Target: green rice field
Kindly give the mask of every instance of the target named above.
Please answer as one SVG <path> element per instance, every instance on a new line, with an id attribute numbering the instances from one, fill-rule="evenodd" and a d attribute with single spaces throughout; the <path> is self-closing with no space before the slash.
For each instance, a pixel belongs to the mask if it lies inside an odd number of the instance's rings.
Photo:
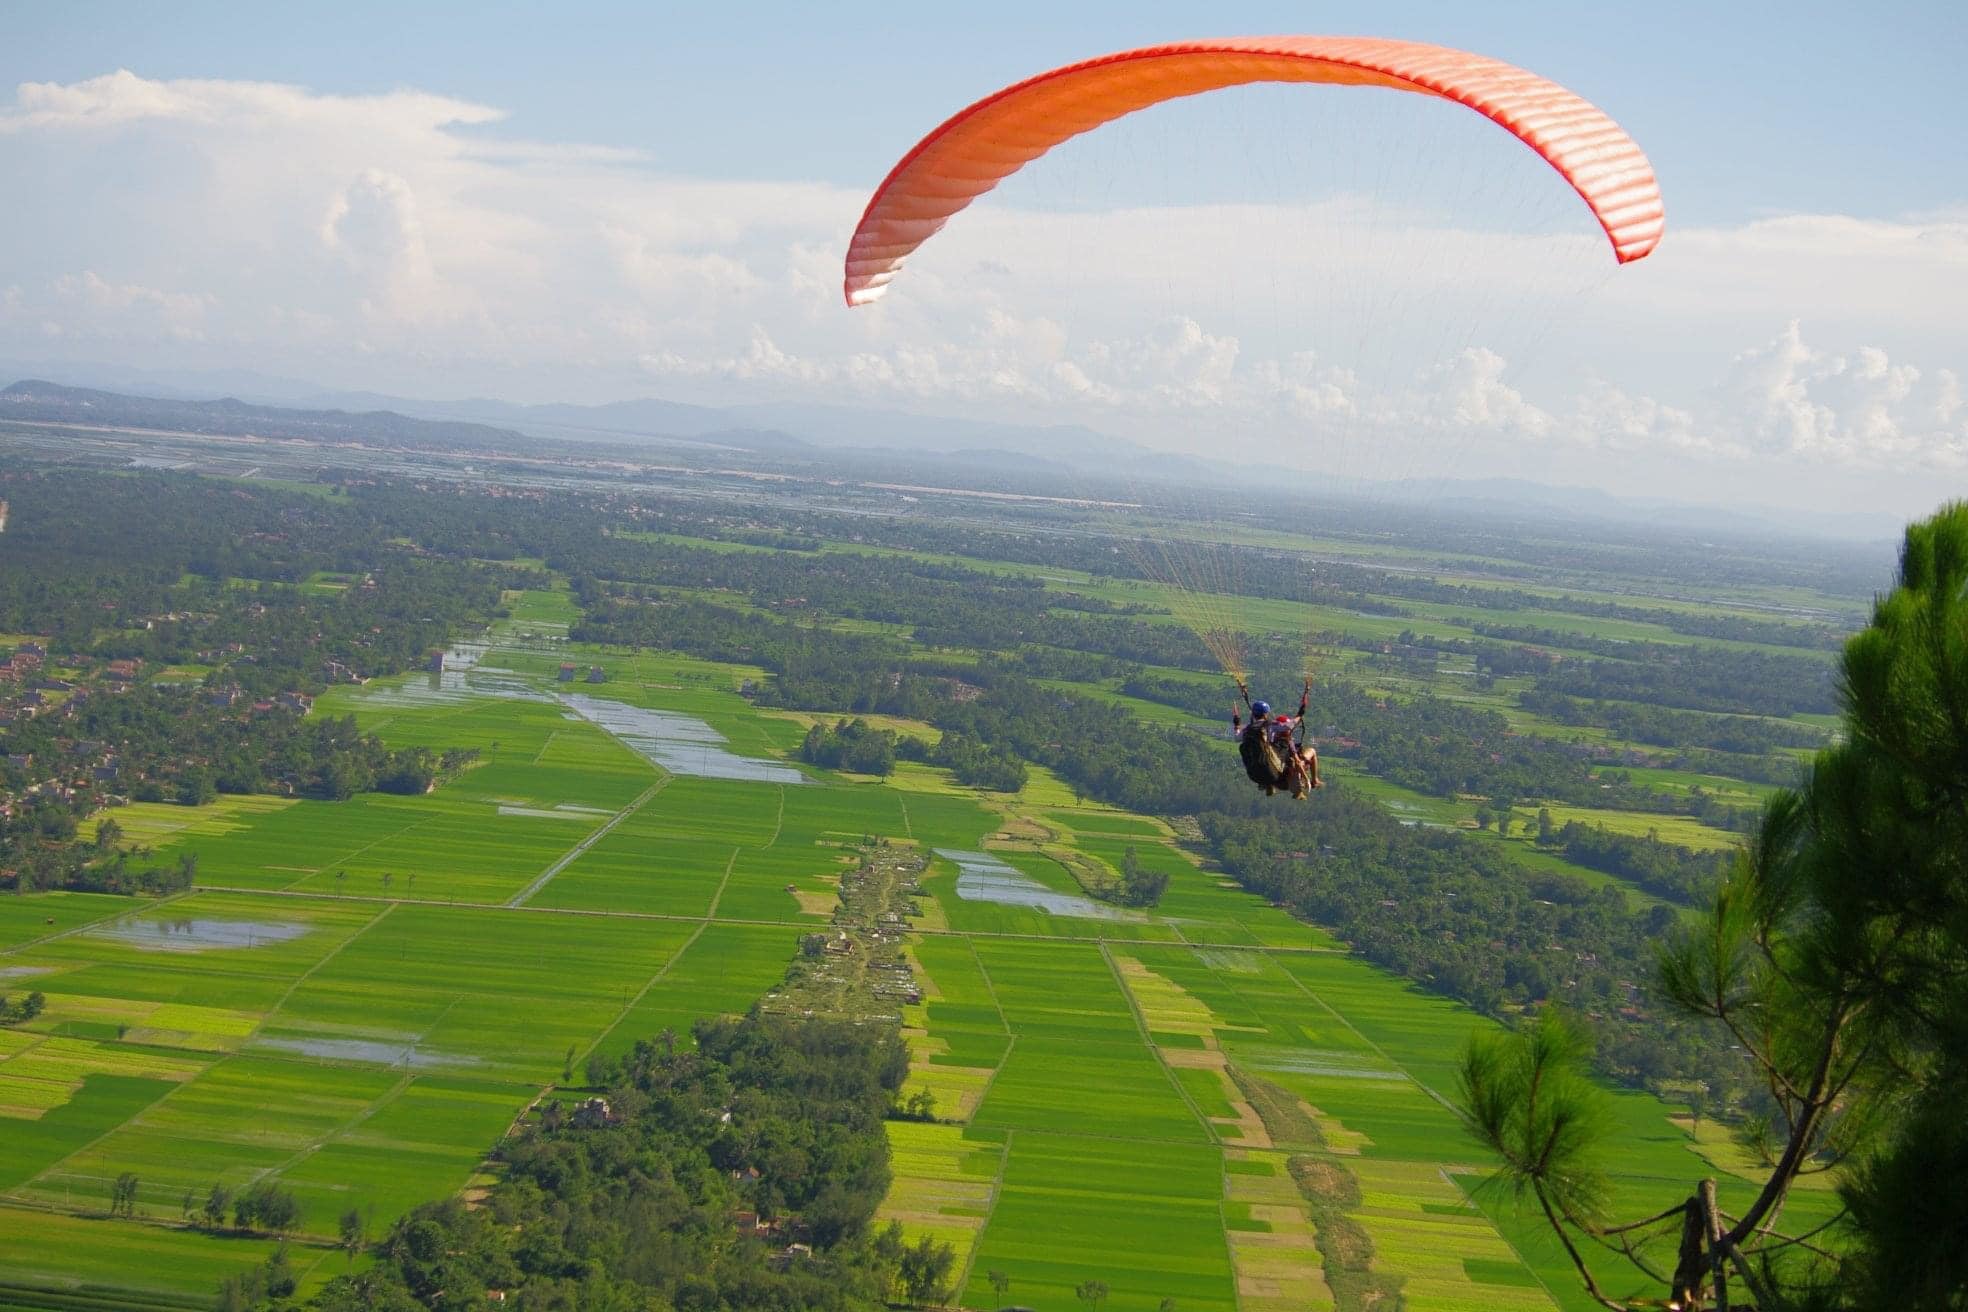
<path id="1" fill-rule="evenodd" d="M 1482 1158 L 1447 1105 L 1457 1051 L 1484 1019 L 1351 959 L 1342 945 L 1198 864 L 1162 822 L 1087 803 L 1041 770 L 1016 799 L 974 793 L 930 766 L 907 765 L 883 783 L 787 767 L 804 722 L 755 710 L 736 690 L 758 671 L 670 655 L 578 650 L 563 637 L 575 613 L 566 592 L 512 593 L 479 668 L 499 670 L 497 689 L 447 672 L 334 690 L 319 703 L 398 746 L 477 747 L 480 762 L 425 797 L 365 795 L 344 803 L 229 797 L 202 808 L 135 804 L 113 813 L 126 842 L 197 859 L 197 889 L 161 902 L 68 893 L 0 899 L 0 980 L 47 995 L 42 1016 L 0 1034 L 0 1284 L 103 1284 L 203 1299 L 219 1278 L 263 1260 L 266 1242 L 208 1235 L 182 1224 L 188 1197 L 267 1180 L 293 1190 L 304 1210 L 295 1258 L 309 1289 L 347 1266 L 323 1247 L 350 1207 L 379 1219 L 465 1187 L 510 1124 L 550 1085 L 579 1082 L 586 1057 L 746 1007 L 780 980 L 803 935 L 826 923 L 853 846 L 874 835 L 930 856 L 909 948 L 924 996 L 903 1010 L 913 1086 L 931 1090 L 939 1121 L 890 1124 L 896 1178 L 882 1213 L 956 1247 L 961 1303 L 996 1307 L 990 1272 L 1009 1278 L 1009 1302 L 1064 1310 L 1082 1280 L 1107 1281 L 1114 1312 L 1330 1307 L 1312 1215 L 1290 1164 L 1313 1150 L 1358 1186 L 1348 1217 L 1371 1241 L 1373 1267 L 1420 1309 L 1586 1308 L 1542 1224 L 1480 1186 Z M 562 659 L 603 666 L 607 682 L 581 693 L 701 722 L 731 755 L 781 770 L 765 781 L 674 771 L 553 695 Z M 1615 1168 L 1624 1196 L 1645 1205 L 1716 1169 L 1739 1191 L 1727 1153 L 1696 1143 L 1660 1101 L 1623 1094 L 1616 1105 L 1639 1147 Z M 1084 898 L 1083 878 L 1118 868 L 1128 852 L 1172 881 L 1156 911 L 1123 913 Z M 1314 1148 L 1277 1142 L 1245 1086 L 1274 1089 Z M 140 1177 L 136 1219 L 106 1220 L 109 1186 L 124 1171 Z M 1646 817 L 1672 841 L 1730 843 L 1734 836 Z M 1456 823 L 1458 804 L 1408 799 L 1422 823 Z M 983 854 L 1000 875 L 982 885 L 967 854 Z"/>

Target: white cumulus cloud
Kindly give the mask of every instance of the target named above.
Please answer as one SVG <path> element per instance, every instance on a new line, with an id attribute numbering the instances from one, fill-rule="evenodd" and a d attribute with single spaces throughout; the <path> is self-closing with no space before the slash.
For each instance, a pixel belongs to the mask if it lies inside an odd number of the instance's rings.
<path id="1" fill-rule="evenodd" d="M 414 394 L 598 400 L 649 392 L 708 402 L 792 398 L 890 405 L 1018 421 L 1089 423 L 1155 443 L 1212 451 L 1300 448 L 1309 433 L 1341 464 L 1359 443 L 1384 463 L 1465 447 L 1488 471 L 1591 458 L 1607 481 L 1684 484 L 1689 464 L 1778 470 L 1955 471 L 1968 461 L 1968 415 L 1960 375 L 1968 350 L 1968 211 L 1881 218 L 1805 214 L 1670 232 L 1656 257 L 1615 273 L 1590 226 L 1561 238 L 1467 220 L 1445 205 L 1367 204 L 1358 196 L 1180 206 L 1043 204 L 1043 193 L 1012 187 L 977 204 L 920 253 L 881 305 L 849 314 L 840 304 L 840 251 L 865 198 L 859 187 L 678 177 L 660 170 L 664 124 L 644 152 L 515 138 L 499 108 L 415 89 L 347 96 L 268 82 L 148 78 L 123 70 L 72 83 L 24 83 L 0 110 L 0 175 L 36 180 L 0 207 L 0 359 L 73 358 L 160 368 L 238 368 Z"/>

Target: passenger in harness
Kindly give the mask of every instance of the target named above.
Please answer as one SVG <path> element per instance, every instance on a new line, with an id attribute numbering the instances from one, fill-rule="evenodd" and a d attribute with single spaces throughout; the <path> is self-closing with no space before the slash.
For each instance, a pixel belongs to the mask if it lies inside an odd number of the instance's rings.
<path id="1" fill-rule="evenodd" d="M 1232 729 L 1248 777 L 1269 796 L 1284 788 L 1301 801 L 1311 789 L 1322 787 L 1316 750 L 1302 740 L 1303 721 L 1308 707 L 1310 682 L 1307 678 L 1297 716 L 1273 715 L 1266 701 L 1250 702 L 1244 684 L 1238 683 L 1252 714 L 1248 726 L 1242 721 L 1241 708 L 1233 707 Z"/>

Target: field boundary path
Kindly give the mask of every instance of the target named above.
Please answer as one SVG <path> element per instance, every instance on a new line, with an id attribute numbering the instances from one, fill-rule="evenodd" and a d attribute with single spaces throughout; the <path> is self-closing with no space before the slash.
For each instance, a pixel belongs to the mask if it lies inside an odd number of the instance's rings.
<path id="1" fill-rule="evenodd" d="M 975 1236 L 971 1243 L 962 1268 L 951 1286 L 959 1298 L 972 1277 L 977 1260 L 983 1246 L 983 1239 L 994 1215 L 1008 1170 L 1016 1131 L 1007 1126 L 998 1164 Z"/>
<path id="2" fill-rule="evenodd" d="M 1224 1142 L 1218 1129 L 1202 1111 L 1188 1090 L 1182 1085 L 1155 1042 L 1139 1001 L 1123 976 L 1108 944 L 1103 940 L 1099 949 L 1104 963 L 1127 1004 L 1142 1044 L 1153 1057 L 1168 1083 L 1204 1130 L 1212 1144 L 1221 1150 Z"/>
<path id="3" fill-rule="evenodd" d="M 193 887 L 138 906 L 119 906 L 105 910 L 103 914 L 86 921 L 34 938 L 21 941 L 0 950 L 0 957 L 12 956 L 31 949 L 84 933 L 101 925 L 106 921 L 136 914 L 141 911 L 152 911 L 193 895 L 201 889 Z"/>
<path id="4" fill-rule="evenodd" d="M 718 907 L 727 888 L 737 861 L 743 850 L 742 846 L 734 846 L 731 856 L 728 860 L 718 885 L 703 918 L 705 923 L 715 920 Z M 783 807 L 783 788 L 782 790 L 782 809 Z"/>
<path id="5" fill-rule="evenodd" d="M 711 922 L 707 919 L 698 924 L 696 928 L 650 977 L 633 996 L 626 999 L 617 1014 L 587 1047 L 578 1053 L 577 1060 L 584 1063 L 599 1050 L 601 1046 L 626 1020 L 651 989 L 655 987 L 699 940 Z M 548 1088 L 556 1087 L 550 1083 Z"/>
<path id="6" fill-rule="evenodd" d="M 309 979 L 335 959 L 352 943 L 387 918 L 396 908 L 398 904 L 390 903 L 310 966 L 290 983 L 273 1005 L 264 1012 L 247 1036 L 247 1043 L 257 1037 L 268 1021 L 278 1014 Z"/>
<path id="7" fill-rule="evenodd" d="M 565 868 L 620 824 L 644 806 L 676 776 L 665 775 L 604 824 L 578 842 L 518 893 L 504 904 L 507 908 L 517 908 L 522 906 Z"/>
<path id="8" fill-rule="evenodd" d="M 1427 1096 L 1449 1111 L 1460 1122 L 1468 1125 L 1468 1116 L 1452 1097 L 1438 1090 L 1414 1072 L 1406 1062 L 1398 1060 L 1362 1031 L 1343 1013 L 1297 976 L 1286 970 L 1285 974 L 1290 977 L 1297 989 L 1388 1064 L 1390 1068 L 1400 1072 Z"/>

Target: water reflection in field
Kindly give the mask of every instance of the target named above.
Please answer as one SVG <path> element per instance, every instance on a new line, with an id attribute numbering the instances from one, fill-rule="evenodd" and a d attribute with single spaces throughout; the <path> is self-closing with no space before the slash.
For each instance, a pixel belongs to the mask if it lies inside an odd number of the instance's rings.
<path id="1" fill-rule="evenodd" d="M 798 785 L 809 781 L 797 769 L 779 762 L 740 756 L 728 749 L 725 737 L 701 719 L 672 712 L 648 709 L 580 693 L 560 694 L 559 701 L 581 718 L 600 726 L 640 754 L 674 774 L 707 778 Z"/>
<path id="2" fill-rule="evenodd" d="M 256 946 L 289 941 L 307 932 L 308 925 L 292 922 L 183 918 L 133 918 L 120 920 L 87 931 L 90 936 L 104 938 L 152 951 L 192 952 Z"/>
<path id="3" fill-rule="evenodd" d="M 412 707 L 454 703 L 479 697 L 516 699 L 543 702 L 551 698 L 520 672 L 482 664 L 489 649 L 484 643 L 458 643 L 444 654 L 442 672 L 431 672 L 369 685 L 359 695 L 364 702 Z"/>
<path id="4" fill-rule="evenodd" d="M 264 1038 L 254 1042 L 253 1048 L 291 1052 L 330 1060 L 360 1062 L 417 1069 L 435 1069 L 473 1065 L 479 1058 L 465 1055 L 448 1054 L 422 1049 L 418 1044 L 359 1039 Z"/>
<path id="5" fill-rule="evenodd" d="M 1081 895 L 1056 891 L 991 854 L 984 852 L 938 848 L 937 854 L 956 863 L 959 869 L 956 894 L 966 900 L 1036 908 L 1056 915 L 1109 920 L 1139 918 Z"/>

